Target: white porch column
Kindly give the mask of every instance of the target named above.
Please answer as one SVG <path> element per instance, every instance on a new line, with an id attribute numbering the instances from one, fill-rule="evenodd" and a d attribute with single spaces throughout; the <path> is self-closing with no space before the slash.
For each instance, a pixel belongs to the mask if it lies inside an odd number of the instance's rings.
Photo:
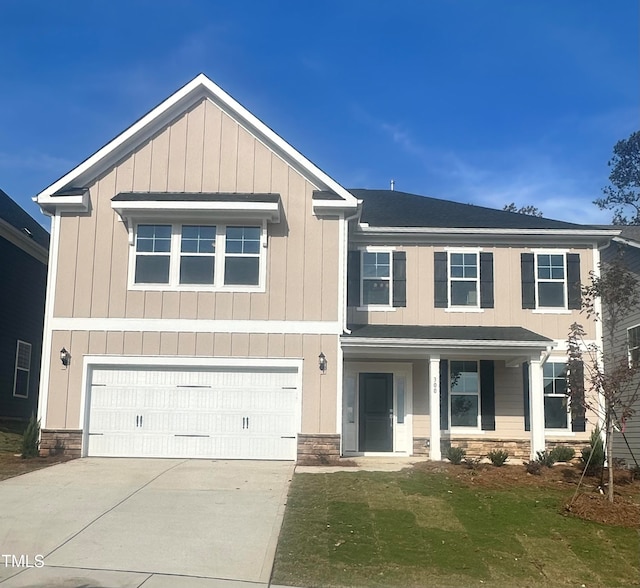
<path id="1" fill-rule="evenodd" d="M 545 450 L 544 406 L 542 361 L 538 358 L 532 358 L 530 359 L 529 380 L 529 394 L 530 416 L 531 442 L 531 459 L 536 459 L 536 452 Z"/>
<path id="2" fill-rule="evenodd" d="M 439 355 L 433 355 L 429 357 L 429 398 L 430 426 L 430 459 L 438 461 L 442 460 L 441 451 L 440 411 L 440 359 Z"/>

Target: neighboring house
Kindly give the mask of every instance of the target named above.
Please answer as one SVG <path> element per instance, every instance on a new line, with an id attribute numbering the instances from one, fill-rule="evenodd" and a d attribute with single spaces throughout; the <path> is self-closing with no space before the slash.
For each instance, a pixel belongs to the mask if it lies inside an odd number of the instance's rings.
<path id="1" fill-rule="evenodd" d="M 619 237 L 614 238 L 610 245 L 602 251 L 602 262 L 613 262 L 621 252 L 625 266 L 640 279 L 640 226 L 618 226 L 614 227 L 621 231 Z M 632 417 L 620 426 L 621 432 L 614 433 L 614 457 L 624 459 L 627 465 L 634 466 L 640 463 L 640 396 L 634 404 L 635 412 Z M 620 326 L 615 342 L 610 342 L 608 336 L 604 339 L 605 351 L 609 351 L 616 341 L 627 348 L 619 350 L 618 353 L 628 352 L 629 360 L 636 362 L 640 361 L 640 309 L 636 309 L 630 316 L 625 317 Z M 640 376 L 638 378 L 630 393 L 635 392 L 635 386 L 640 386 Z"/>
<path id="2" fill-rule="evenodd" d="M 36 413 L 37 404 L 43 331 L 49 238 L 47 231 L 41 226 L 4 192 L 0 189 L 0 262 L 2 269 L 2 282 L 0 286 L 0 394 L 0 418 L 27 420 Z"/>
<path id="3" fill-rule="evenodd" d="M 616 232 L 395 192 L 344 189 L 202 74 L 39 195 L 36 202 L 52 217 L 52 242 L 41 390 L 42 450 L 64 450 L 73 455 L 197 457 L 307 460 L 342 454 L 426 455 L 440 460 L 447 444 L 465 445 L 471 454 L 505 446 L 514 456 L 527 457 L 558 442 L 583 445 L 593 424 L 567 408 L 564 387 L 565 338 L 580 306 L 579 284 L 599 262 L 599 247 Z M 590 340 L 599 338 L 595 324 L 585 325 Z"/>

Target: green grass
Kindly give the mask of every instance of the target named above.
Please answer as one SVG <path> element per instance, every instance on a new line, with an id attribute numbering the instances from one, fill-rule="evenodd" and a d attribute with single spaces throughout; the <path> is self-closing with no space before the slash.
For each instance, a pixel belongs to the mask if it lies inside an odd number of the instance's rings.
<path id="1" fill-rule="evenodd" d="M 506 491 L 465 487 L 441 473 L 426 473 L 414 469 L 396 473 L 374 472 L 344 472 L 329 474 L 297 474 L 292 482 L 274 569 L 273 584 L 308 586 L 495 586 L 620 586 L 637 585 L 640 574 L 638 563 L 639 542 L 637 530 L 600 525 L 563 515 L 560 507 L 567 495 L 557 491 L 532 487 L 514 487 Z"/>
<path id="2" fill-rule="evenodd" d="M 17 453 L 21 453 L 22 436 L 27 423 L 18 421 L 0 420 L 0 452 Z"/>

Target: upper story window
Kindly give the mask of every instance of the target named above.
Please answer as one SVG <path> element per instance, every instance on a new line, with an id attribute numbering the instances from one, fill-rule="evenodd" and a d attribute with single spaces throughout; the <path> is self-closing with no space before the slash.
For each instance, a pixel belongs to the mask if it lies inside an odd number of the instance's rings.
<path id="1" fill-rule="evenodd" d="M 374 247 L 365 247 L 359 250 L 348 251 L 347 276 L 347 304 L 363 310 L 382 311 L 406 306 L 406 251 L 395 251 L 390 248 Z"/>
<path id="2" fill-rule="evenodd" d="M 532 253 L 521 253 L 522 295 L 522 308 L 546 311 L 580 309 L 582 304 L 580 278 L 580 254 L 573 254 L 560 251 L 546 251 L 542 250 Z"/>
<path id="3" fill-rule="evenodd" d="M 210 289 L 253 290 L 263 288 L 266 259 L 265 248 L 261 245 L 266 238 L 264 226 L 208 225 L 182 224 L 138 224 L 135 228 L 135 255 L 132 260 L 132 288 L 149 289 Z"/>
<path id="4" fill-rule="evenodd" d="M 31 355 L 32 347 L 30 343 L 19 340 L 17 341 L 13 396 L 25 398 L 28 398 L 31 361 Z"/>
<path id="5" fill-rule="evenodd" d="M 629 362 L 631 366 L 637 366 L 640 359 L 640 325 L 638 325 L 627 329 L 627 334 L 628 352 Z"/>
<path id="6" fill-rule="evenodd" d="M 565 256 L 558 254 L 536 254 L 537 276 L 538 307 L 565 307 L 566 293 Z"/>
<path id="7" fill-rule="evenodd" d="M 566 364 L 562 363 L 546 362 L 543 367 L 544 401 L 545 428 L 552 429 L 567 429 L 569 412 L 568 407 L 568 402 L 566 378 Z"/>
<path id="8" fill-rule="evenodd" d="M 361 306 L 376 305 L 390 306 L 391 287 L 391 252 L 371 251 L 373 252 L 363 251 L 361 258 L 362 265 L 361 272 L 362 285 L 361 292 Z"/>
<path id="9" fill-rule="evenodd" d="M 454 250 L 434 253 L 434 296 L 436 308 L 447 308 L 455 310 L 468 310 L 494 307 L 493 260 L 493 254 L 489 252 L 484 252 L 468 250 Z"/>

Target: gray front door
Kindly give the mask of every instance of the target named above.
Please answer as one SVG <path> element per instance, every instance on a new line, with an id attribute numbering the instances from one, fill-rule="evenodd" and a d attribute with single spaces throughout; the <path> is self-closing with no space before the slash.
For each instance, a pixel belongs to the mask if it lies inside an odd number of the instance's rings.
<path id="1" fill-rule="evenodd" d="M 359 378 L 359 451 L 378 452 L 393 452 L 393 373 L 360 373 Z"/>

